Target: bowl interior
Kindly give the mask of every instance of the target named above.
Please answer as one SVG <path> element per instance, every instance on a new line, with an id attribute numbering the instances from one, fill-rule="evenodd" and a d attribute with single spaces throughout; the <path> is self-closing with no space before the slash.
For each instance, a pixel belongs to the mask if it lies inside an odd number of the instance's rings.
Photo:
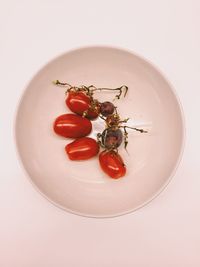
<path id="1" fill-rule="evenodd" d="M 19 105 L 16 121 L 16 138 L 19 154 L 23 164 L 31 180 L 46 197 L 59 206 L 69 211 L 86 216 L 103 217 L 119 215 L 136 209 L 146 203 L 158 194 L 168 182 L 179 160 L 183 142 L 183 122 L 180 107 L 174 92 L 163 76 L 150 63 L 131 53 L 119 49 L 104 47 L 90 47 L 72 51 L 61 56 L 52 61 L 39 71 L 27 87 Z M 99 87 L 108 87 L 113 88 L 124 84 L 129 87 L 127 96 L 115 102 L 122 118 L 131 118 L 128 124 L 132 126 L 141 126 L 147 129 L 149 133 L 145 134 L 129 131 L 128 154 L 122 147 L 118 150 L 127 165 L 127 173 L 124 178 L 117 180 L 111 179 L 104 174 L 99 166 L 98 157 L 85 161 L 75 162 L 68 159 L 64 150 L 65 145 L 72 141 L 58 136 L 53 132 L 52 127 L 55 117 L 65 113 L 71 113 L 65 104 L 65 89 L 51 84 L 56 79 L 75 85 L 88 85 L 93 84 Z M 95 137 L 104 127 L 102 120 L 98 119 L 93 122 L 93 129 L 91 136 Z M 95 95 L 100 101 L 113 100 L 114 93 L 103 92 Z"/>

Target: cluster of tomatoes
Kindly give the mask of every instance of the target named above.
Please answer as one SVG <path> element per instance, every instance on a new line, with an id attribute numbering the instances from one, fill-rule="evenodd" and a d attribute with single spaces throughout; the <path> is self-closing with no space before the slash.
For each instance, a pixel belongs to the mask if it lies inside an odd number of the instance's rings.
<path id="1" fill-rule="evenodd" d="M 55 133 L 66 138 L 76 139 L 67 145 L 66 145 L 65 150 L 70 160 L 86 160 L 95 156 L 99 153 L 99 161 L 101 167 L 104 172 L 112 178 L 116 179 L 125 175 L 126 169 L 124 162 L 118 152 L 118 148 L 121 144 L 124 137 L 124 143 L 126 148 L 128 135 L 126 128 L 134 129 L 141 132 L 146 132 L 143 130 L 122 125 L 128 121 L 126 120 L 121 120 L 113 103 L 108 101 L 101 103 L 93 97 L 94 92 L 98 90 L 116 90 L 120 93 L 115 96 L 119 99 L 124 89 L 125 91 L 125 96 L 128 89 L 125 85 L 115 89 L 103 88 L 97 88 L 93 85 L 89 86 L 79 86 L 81 87 L 72 86 L 67 83 L 62 83 L 57 80 L 54 83 L 58 85 L 68 86 L 68 90 L 66 91 L 67 97 L 65 101 L 67 106 L 73 113 L 68 114 L 64 114 L 56 118 L 54 125 L 54 129 Z M 96 140 L 87 136 L 92 130 L 92 125 L 91 121 L 99 117 L 105 121 L 105 128 L 103 132 L 98 134 Z M 100 147 L 102 147 L 104 151 L 100 152 Z M 122 133 L 121 128 L 125 131 Z"/>

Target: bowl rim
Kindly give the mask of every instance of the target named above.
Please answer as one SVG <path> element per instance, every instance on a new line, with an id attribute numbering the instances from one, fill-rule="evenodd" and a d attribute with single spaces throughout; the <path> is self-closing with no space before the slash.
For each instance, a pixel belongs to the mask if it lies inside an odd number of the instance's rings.
<path id="1" fill-rule="evenodd" d="M 116 46 L 108 45 L 88 45 L 84 46 L 81 46 L 70 49 L 64 52 L 59 54 L 43 64 L 39 70 L 33 75 L 25 85 L 17 101 L 14 114 L 13 133 L 15 144 L 15 152 L 19 163 L 24 174 L 35 189 L 38 192 L 53 205 L 68 213 L 88 218 L 105 219 L 113 218 L 125 215 L 132 214 L 136 211 L 139 210 L 148 204 L 153 200 L 159 196 L 166 188 L 169 184 L 177 171 L 183 157 L 184 152 L 185 148 L 186 138 L 186 122 L 182 104 L 179 97 L 177 92 L 172 84 L 163 72 L 153 63 L 151 61 L 129 49 Z M 130 54 L 130 56 L 134 56 L 139 59 L 143 61 L 149 65 L 158 72 L 168 85 L 177 102 L 180 113 L 181 122 L 182 130 L 182 138 L 181 142 L 180 151 L 177 159 L 173 169 L 172 169 L 171 173 L 166 181 L 155 194 L 140 205 L 132 209 L 116 213 L 109 215 L 99 215 L 82 213 L 77 211 L 72 210 L 66 207 L 59 204 L 50 198 L 44 193 L 38 187 L 31 178 L 31 175 L 26 168 L 21 157 L 18 144 L 17 137 L 17 125 L 18 117 L 20 106 L 22 102 L 26 92 L 29 86 L 32 82 L 37 76 L 41 72 L 46 68 L 46 66 L 63 57 L 74 52 L 82 50 L 87 50 L 90 49 L 108 49 Z"/>

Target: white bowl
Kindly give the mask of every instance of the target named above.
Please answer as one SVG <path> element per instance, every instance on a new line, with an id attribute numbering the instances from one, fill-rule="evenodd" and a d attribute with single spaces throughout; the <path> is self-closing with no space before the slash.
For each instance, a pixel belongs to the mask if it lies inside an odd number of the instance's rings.
<path id="1" fill-rule="evenodd" d="M 119 49 L 108 47 L 89 47 L 71 51 L 55 59 L 42 68 L 30 82 L 24 93 L 19 106 L 16 121 L 16 139 L 18 151 L 23 164 L 31 180 L 43 195 L 58 206 L 68 211 L 81 215 L 95 217 L 107 217 L 125 214 L 142 206 L 159 194 L 169 181 L 174 173 L 182 151 L 184 135 L 183 117 L 179 103 L 173 89 L 160 72 L 147 61 L 129 52 Z M 148 134 L 142 134 L 135 132 L 129 132 L 128 154 L 122 147 L 119 151 L 127 166 L 127 175 L 121 179 L 114 180 L 105 175 L 99 166 L 98 157 L 85 161 L 76 162 L 68 160 L 63 147 L 72 140 L 59 137 L 53 132 L 52 125 L 55 118 L 61 114 L 70 112 L 65 103 L 65 89 L 51 84 L 56 79 L 68 82 L 74 85 L 88 85 L 93 84 L 99 87 L 109 87 L 113 88 L 125 84 L 129 87 L 128 95 L 116 102 L 119 112 L 123 118 L 131 118 L 129 125 L 142 126 L 148 130 Z M 100 119 L 93 122 L 93 131 L 91 136 L 95 137 L 97 133 L 103 129 L 103 123 Z M 95 96 L 101 100 L 113 100 L 113 93 L 99 93 Z"/>

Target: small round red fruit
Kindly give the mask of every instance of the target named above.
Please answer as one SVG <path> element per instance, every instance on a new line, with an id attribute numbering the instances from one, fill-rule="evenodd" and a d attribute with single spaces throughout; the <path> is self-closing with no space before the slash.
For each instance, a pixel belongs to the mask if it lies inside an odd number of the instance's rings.
<path id="1" fill-rule="evenodd" d="M 112 178 L 115 179 L 117 179 L 124 176 L 126 173 L 126 168 L 124 163 L 120 155 L 116 152 L 112 150 L 111 151 L 105 150 L 99 154 L 99 162 L 101 167 L 104 172 Z"/>
<path id="2" fill-rule="evenodd" d="M 84 115 L 84 113 L 86 114 L 85 116 L 90 119 L 96 119 L 98 116 L 100 111 L 100 107 L 98 101 L 92 99 L 87 95 L 83 92 L 79 91 L 69 91 L 66 100 L 66 104 L 71 111 L 79 115 Z"/>
<path id="3" fill-rule="evenodd" d="M 57 117 L 54 123 L 54 129 L 55 133 L 64 137 L 69 138 L 78 138 L 86 136 L 90 133 L 92 129 L 92 125 L 90 121 L 90 120 L 87 119 L 75 114 L 64 114 L 58 117 Z"/>
<path id="4" fill-rule="evenodd" d="M 84 137 L 82 138 L 77 139 L 67 145 L 66 144 L 65 150 L 70 160 L 85 160 L 93 157 L 97 155 L 99 151 L 99 144 L 93 139 L 88 137 Z"/>

